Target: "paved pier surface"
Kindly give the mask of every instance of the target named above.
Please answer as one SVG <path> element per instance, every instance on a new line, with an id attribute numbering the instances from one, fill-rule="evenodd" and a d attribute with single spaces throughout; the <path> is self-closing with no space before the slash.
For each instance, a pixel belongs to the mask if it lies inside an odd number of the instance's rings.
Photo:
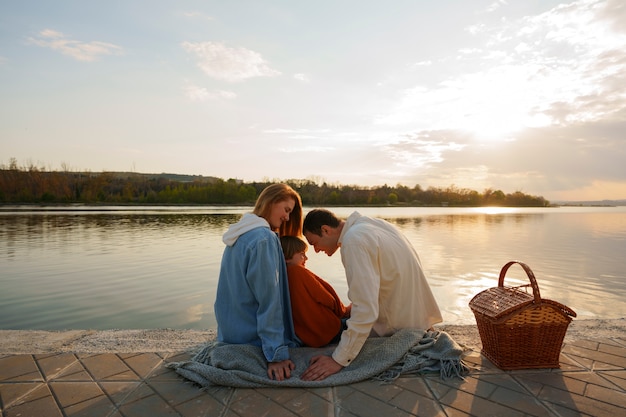
<path id="1" fill-rule="evenodd" d="M 495 367 L 476 350 L 471 350 L 464 360 L 476 368 L 463 380 L 456 378 L 442 381 L 438 375 L 404 377 L 391 384 L 367 381 L 351 385 L 316 389 L 282 388 L 247 389 L 219 387 L 202 390 L 164 366 L 169 362 L 189 359 L 191 354 L 183 352 L 86 353 L 0 354 L 0 417 L 109 416 L 113 417 L 204 416 L 244 417 L 335 416 L 383 417 L 425 416 L 579 416 L 626 416 L 626 338 L 605 338 L 596 340 L 566 341 L 561 352 L 560 369 L 502 371 Z"/>

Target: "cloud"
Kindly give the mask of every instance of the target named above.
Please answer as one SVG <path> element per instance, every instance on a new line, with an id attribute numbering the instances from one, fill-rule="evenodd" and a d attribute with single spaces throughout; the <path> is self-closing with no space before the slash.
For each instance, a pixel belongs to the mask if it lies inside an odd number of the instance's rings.
<path id="1" fill-rule="evenodd" d="M 187 18 L 194 19 L 198 19 L 208 21 L 213 21 L 214 19 L 213 17 L 202 12 L 194 11 L 190 11 L 192 12 L 182 12 L 182 15 Z"/>
<path id="2" fill-rule="evenodd" d="M 268 141 L 276 147 L 277 151 L 285 153 L 326 153 L 336 151 L 332 138 L 335 136 L 330 129 L 291 129 L 277 128 L 263 130 L 262 132 L 272 138 Z M 323 144 L 328 142 L 328 146 Z"/>
<path id="3" fill-rule="evenodd" d="M 443 155 L 445 152 L 460 151 L 464 149 L 466 145 L 450 140 L 444 132 L 431 132 L 430 134 L 426 133 L 422 133 L 413 137 L 408 137 L 397 142 L 385 145 L 384 149 L 389 156 L 395 161 L 395 165 L 399 167 L 409 167 L 413 169 L 421 169 L 430 168 L 435 164 L 443 161 Z"/>
<path id="4" fill-rule="evenodd" d="M 39 37 L 29 38 L 28 41 L 36 45 L 58 51 L 79 61 L 85 61 L 90 62 L 95 61 L 102 56 L 107 55 L 120 55 L 123 51 L 122 47 L 109 43 L 97 41 L 85 42 L 69 39 L 63 33 L 49 29 L 45 29 L 39 33 Z"/>
<path id="5" fill-rule="evenodd" d="M 278 148 L 278 151 L 284 153 L 323 153 L 332 152 L 337 149 L 333 147 L 323 147 L 312 145 L 308 145 L 304 144 L 302 145 L 296 144 L 292 144 L 286 147 Z"/>
<path id="6" fill-rule="evenodd" d="M 505 6 L 507 5 L 507 1 L 503 0 L 496 0 L 496 1 L 492 3 L 487 7 L 486 12 L 489 13 L 493 12 L 499 9 L 500 7 Z"/>
<path id="7" fill-rule="evenodd" d="M 259 53 L 245 48 L 232 48 L 218 42 L 201 42 L 197 43 L 189 42 L 183 42 L 182 46 L 185 51 L 195 56 L 198 60 L 198 66 L 209 76 L 216 79 L 231 82 L 236 82 L 257 77 L 270 77 L 280 75 L 280 72 L 271 68 Z"/>
<path id="8" fill-rule="evenodd" d="M 292 129 L 276 128 L 274 129 L 268 129 L 263 131 L 263 133 L 274 134 L 289 134 L 287 135 L 296 134 L 326 134 L 330 132 L 330 129 L 302 129 L 304 128 L 296 129 Z"/>
<path id="9" fill-rule="evenodd" d="M 237 97 L 236 93 L 228 91 L 220 90 L 213 92 L 209 91 L 207 88 L 187 83 L 183 88 L 185 96 L 194 101 L 203 101 L 221 99 L 225 99 L 229 100 L 234 99 Z"/>
<path id="10" fill-rule="evenodd" d="M 522 129 L 592 121 L 610 117 L 626 108 L 626 36 L 613 30 L 612 22 L 602 18 L 602 4 L 595 1 L 581 1 L 565 6 L 559 6 L 538 16 L 526 17 L 515 22 L 506 22 L 486 30 L 490 37 L 481 47 L 459 51 L 456 64 L 477 69 L 457 75 L 446 71 L 437 86 L 414 85 L 398 91 L 397 104 L 385 113 L 379 114 L 375 120 L 378 125 L 403 126 L 417 130 L 445 129 L 458 129 L 486 135 L 501 135 Z"/>
<path id="11" fill-rule="evenodd" d="M 455 184 L 480 191 L 486 188 L 500 189 L 509 192 L 517 190 L 548 196 L 566 195 L 565 190 L 585 190 L 587 196 L 592 184 L 613 184 L 612 189 L 617 189 L 617 184 L 622 183 L 622 192 L 611 194 L 616 198 L 623 198 L 625 191 L 623 161 L 626 160 L 626 139 L 623 135 L 624 121 L 591 121 L 567 126 L 555 126 L 526 130 L 517 134 L 515 140 L 507 142 L 477 142 L 473 137 L 458 131 L 432 132 L 427 136 L 422 133 L 400 139 L 395 144 L 387 145 L 384 151 L 394 159 L 393 166 L 404 166 L 407 173 L 403 180 L 409 183 L 418 183 L 424 187 Z"/>
<path id="12" fill-rule="evenodd" d="M 301 73 L 296 73 L 298 74 L 294 74 L 293 78 L 297 80 L 305 83 L 309 83 L 311 81 L 309 76 L 305 74 Z"/>

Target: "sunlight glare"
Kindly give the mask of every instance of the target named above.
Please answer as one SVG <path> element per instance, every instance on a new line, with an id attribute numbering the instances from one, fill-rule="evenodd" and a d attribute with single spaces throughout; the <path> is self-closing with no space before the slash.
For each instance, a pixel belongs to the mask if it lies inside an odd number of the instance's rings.
<path id="1" fill-rule="evenodd" d="M 519 211 L 519 209 L 512 207 L 484 206 L 486 207 L 477 207 L 472 209 L 473 212 L 492 215 L 497 214 L 504 214 L 513 213 Z"/>

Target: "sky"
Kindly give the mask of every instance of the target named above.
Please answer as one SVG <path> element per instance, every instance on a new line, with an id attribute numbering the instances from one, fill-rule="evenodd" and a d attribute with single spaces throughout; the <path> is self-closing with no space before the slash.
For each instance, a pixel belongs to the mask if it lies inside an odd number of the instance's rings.
<path id="1" fill-rule="evenodd" d="M 626 3 L 622 0 L 424 0 L 214 1 L 118 0 L 100 1 L 0 0 L 0 166 L 8 167 L 10 162 L 53 170 L 189 174 L 250 181 L 304 179 L 341 185 L 465 188 L 482 192 L 489 189 L 538 195 L 552 201 L 626 199 Z"/>

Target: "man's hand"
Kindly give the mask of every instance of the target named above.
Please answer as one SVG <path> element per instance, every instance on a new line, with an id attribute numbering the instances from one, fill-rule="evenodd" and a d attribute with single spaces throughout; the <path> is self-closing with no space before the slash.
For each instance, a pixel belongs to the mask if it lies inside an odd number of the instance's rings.
<path id="1" fill-rule="evenodd" d="M 295 369 L 295 364 L 289 359 L 283 361 L 277 362 L 272 362 L 268 363 L 268 368 L 267 372 L 270 379 L 274 379 L 280 381 L 287 379 L 291 377 L 291 371 Z"/>
<path id="2" fill-rule="evenodd" d="M 309 366 L 302 375 L 301 379 L 305 381 L 320 381 L 340 371 L 344 367 L 338 363 L 331 357 L 323 355 L 319 355 L 312 358 Z"/>

